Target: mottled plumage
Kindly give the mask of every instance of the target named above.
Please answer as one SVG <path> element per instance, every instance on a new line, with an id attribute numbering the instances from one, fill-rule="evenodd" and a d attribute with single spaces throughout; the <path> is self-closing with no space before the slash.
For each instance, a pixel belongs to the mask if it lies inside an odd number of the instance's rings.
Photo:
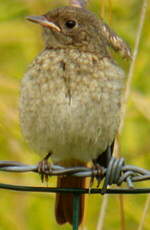
<path id="1" fill-rule="evenodd" d="M 21 123 L 24 134 L 26 138 L 35 150 L 42 154 L 53 152 L 52 158 L 54 162 L 58 162 L 62 160 L 75 159 L 87 162 L 94 159 L 110 145 L 114 139 L 119 126 L 122 92 L 125 86 L 124 82 L 125 78 L 122 70 L 117 66 L 113 62 L 110 58 L 99 58 L 97 55 L 85 52 L 81 52 L 76 49 L 47 49 L 42 52 L 31 65 L 22 82 L 21 99 Z"/>
<path id="2" fill-rule="evenodd" d="M 107 149 L 112 143 L 118 131 L 120 120 L 123 91 L 125 87 L 125 75 L 121 68 L 117 66 L 111 57 L 108 50 L 108 46 L 121 51 L 124 57 L 130 56 L 129 50 L 126 44 L 113 32 L 109 28 L 102 20 L 97 18 L 94 14 L 82 8 L 70 6 L 68 7 L 60 8 L 39 17 L 29 17 L 28 19 L 42 25 L 44 29 L 45 48 L 37 57 L 30 66 L 23 79 L 21 91 L 20 114 L 21 125 L 24 136 L 33 148 L 43 156 L 51 151 L 53 162 L 59 164 L 67 166 L 84 165 L 95 159 Z M 58 194 L 56 205 L 56 216 L 58 223 L 72 222 L 72 215 L 71 211 L 72 201 L 72 197 L 68 195 Z M 85 186 L 84 179 L 71 179 L 67 177 L 59 180 L 58 185 L 73 186 Z M 81 210 L 80 223 L 82 220 L 84 207 L 84 202 L 81 201 L 80 212 Z M 84 200 L 82 195 L 81 200 Z"/>

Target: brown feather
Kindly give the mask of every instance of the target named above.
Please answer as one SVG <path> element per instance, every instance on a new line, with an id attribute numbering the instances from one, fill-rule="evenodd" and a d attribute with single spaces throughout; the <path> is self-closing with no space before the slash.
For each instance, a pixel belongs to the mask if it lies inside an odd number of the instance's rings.
<path id="1" fill-rule="evenodd" d="M 73 210 L 73 194 L 71 193 L 57 193 L 56 196 L 55 211 L 56 219 L 57 223 L 61 225 L 67 223 L 67 222 L 71 224 L 72 224 Z M 57 187 L 62 188 L 85 188 L 86 186 L 86 178 L 80 177 L 76 177 L 67 176 L 63 177 L 58 177 L 57 180 Z M 85 201 L 85 195 L 81 193 L 80 198 L 79 217 L 79 226 L 82 222 L 84 217 Z M 84 166 L 86 165 L 82 163 L 82 166 Z M 81 166 L 81 162 L 80 165 L 77 166 Z"/>

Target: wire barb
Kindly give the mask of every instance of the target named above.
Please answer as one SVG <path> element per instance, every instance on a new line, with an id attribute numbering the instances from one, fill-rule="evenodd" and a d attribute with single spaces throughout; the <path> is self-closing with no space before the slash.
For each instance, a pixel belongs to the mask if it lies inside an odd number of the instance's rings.
<path id="1" fill-rule="evenodd" d="M 107 193 L 107 186 L 110 185 L 115 184 L 119 186 L 120 185 L 124 182 L 126 182 L 128 186 L 129 190 L 133 190 L 134 186 L 133 187 L 133 182 L 143 181 L 148 180 L 150 180 L 150 171 L 136 166 L 129 165 L 125 165 L 125 161 L 124 158 L 117 159 L 117 158 L 112 157 L 108 166 L 108 168 L 102 168 L 102 174 L 104 177 L 104 183 L 101 192 L 101 194 Z M 75 167 L 65 168 L 61 166 L 57 165 L 53 165 L 52 164 L 51 169 L 47 175 L 50 176 L 67 176 L 86 177 L 90 177 L 94 174 L 96 178 L 99 172 L 96 169 L 83 167 Z M 7 172 L 16 172 L 20 173 L 29 172 L 33 172 L 38 173 L 38 164 L 36 165 L 29 165 L 14 161 L 0 161 L 0 171 Z M 0 186 L 0 188 L 4 188 L 1 185 Z"/>

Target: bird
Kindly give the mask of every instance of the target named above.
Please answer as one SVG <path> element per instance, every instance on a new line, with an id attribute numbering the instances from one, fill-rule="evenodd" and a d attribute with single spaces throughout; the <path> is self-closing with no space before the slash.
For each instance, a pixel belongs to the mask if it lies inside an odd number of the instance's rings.
<path id="1" fill-rule="evenodd" d="M 53 163 L 66 167 L 82 166 L 87 167 L 89 161 L 107 167 L 113 149 L 114 141 L 118 131 L 122 112 L 123 97 L 126 85 L 126 81 L 127 77 L 121 67 L 119 67 L 111 55 L 110 48 L 120 52 L 123 58 L 130 58 L 131 54 L 130 49 L 125 41 L 116 34 L 113 30 L 91 11 L 87 10 L 85 2 L 80 0 L 72 0 L 68 5 L 51 10 L 41 16 L 28 16 L 27 19 L 42 26 L 45 45 L 43 50 L 33 61 L 28 68 L 21 82 L 20 105 L 20 122 L 22 131 L 25 138 L 32 148 L 43 157 L 47 154 L 51 155 Z M 73 209 L 73 194 L 58 193 L 56 196 L 55 210 L 56 220 L 58 224 L 72 223 Z M 60 176 L 57 179 L 57 187 L 85 188 L 87 186 L 86 179 L 82 177 Z M 80 196 L 80 204 L 79 225 L 82 223 L 84 216 L 85 197 L 83 193 Z"/>

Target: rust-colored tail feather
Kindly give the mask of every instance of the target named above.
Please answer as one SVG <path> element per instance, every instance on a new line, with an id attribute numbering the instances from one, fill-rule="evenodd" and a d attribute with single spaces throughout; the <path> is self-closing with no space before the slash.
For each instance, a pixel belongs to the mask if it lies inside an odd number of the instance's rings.
<path id="1" fill-rule="evenodd" d="M 72 224 L 73 211 L 73 194 L 69 193 L 57 193 L 56 196 L 55 212 L 56 218 L 57 223 L 62 225 L 68 222 L 71 224 Z M 85 188 L 86 186 L 86 178 L 66 176 L 66 177 L 57 178 L 57 187 L 62 188 Z M 83 220 L 84 214 L 85 199 L 85 195 L 81 193 L 80 198 L 79 219 L 79 224 L 81 224 Z"/>

